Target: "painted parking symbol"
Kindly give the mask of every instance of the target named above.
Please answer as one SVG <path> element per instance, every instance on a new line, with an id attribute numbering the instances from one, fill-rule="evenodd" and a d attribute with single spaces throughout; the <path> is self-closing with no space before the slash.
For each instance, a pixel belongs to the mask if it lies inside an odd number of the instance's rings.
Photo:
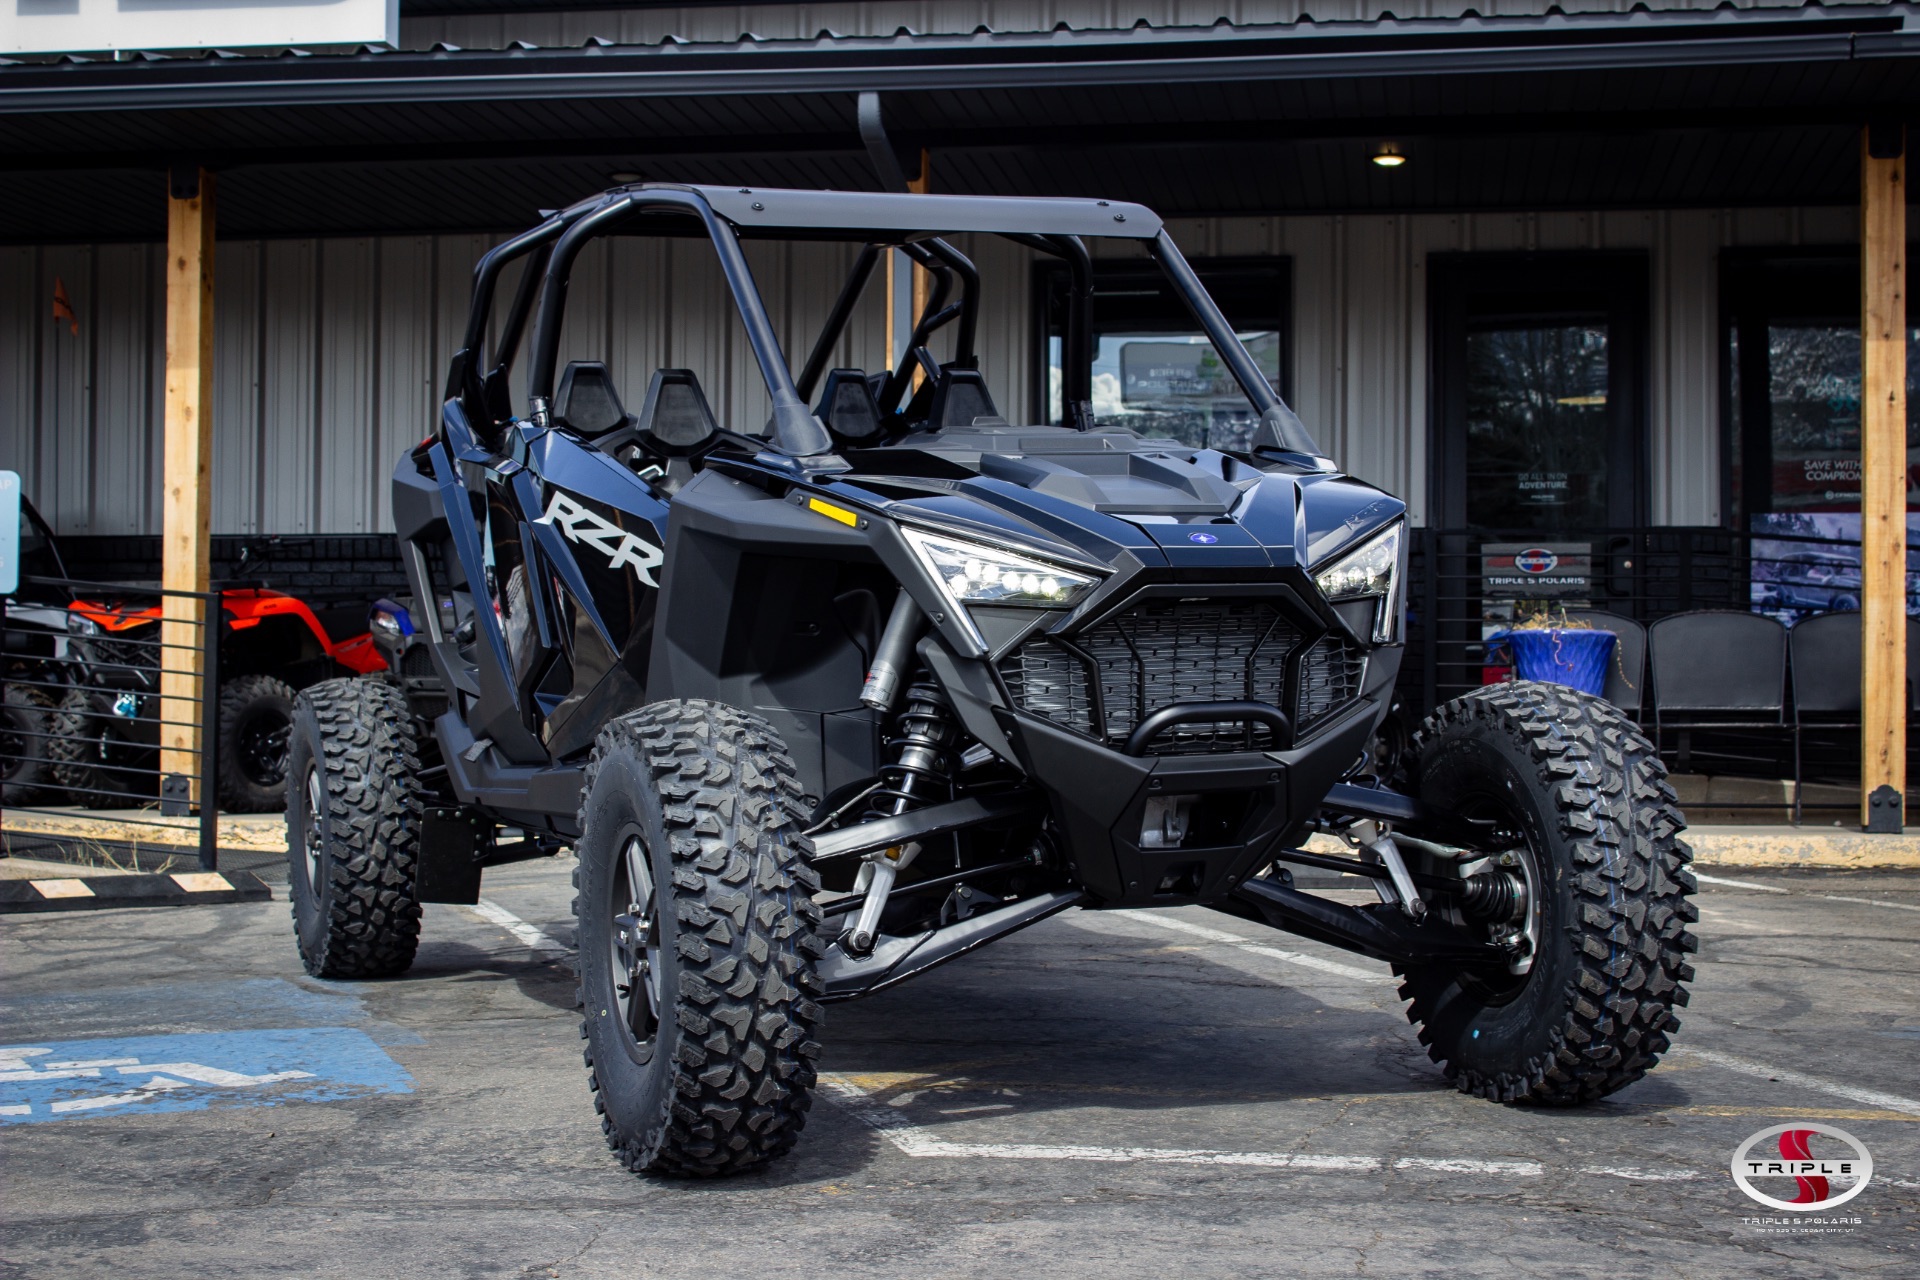
<path id="1" fill-rule="evenodd" d="M 411 1077 L 367 1035 L 358 1029 L 333 1027 L 61 1041 L 45 1040 L 0 1047 L 0 1123 L 36 1123 L 78 1117 L 205 1109 L 209 1107 L 340 1101 L 374 1094 L 411 1092 Z"/>

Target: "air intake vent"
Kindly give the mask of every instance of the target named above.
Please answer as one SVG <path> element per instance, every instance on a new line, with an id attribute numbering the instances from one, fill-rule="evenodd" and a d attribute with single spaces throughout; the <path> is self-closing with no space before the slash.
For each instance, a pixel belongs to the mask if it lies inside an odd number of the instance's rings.
<path id="1" fill-rule="evenodd" d="M 1254 700 L 1289 709 L 1299 735 L 1358 695 L 1365 658 L 1351 642 L 1330 635 L 1315 642 L 1302 657 L 1299 691 L 1287 690 L 1287 662 L 1303 641 L 1300 632 L 1271 602 L 1261 599 L 1162 600 L 1138 606 L 1067 640 L 1035 639 L 1001 660 L 1000 670 L 1018 707 L 1118 747 L 1148 714 L 1175 703 Z M 1271 749 L 1278 745 L 1269 726 L 1231 722 L 1176 725 L 1159 736 L 1148 749 L 1154 756 Z"/>

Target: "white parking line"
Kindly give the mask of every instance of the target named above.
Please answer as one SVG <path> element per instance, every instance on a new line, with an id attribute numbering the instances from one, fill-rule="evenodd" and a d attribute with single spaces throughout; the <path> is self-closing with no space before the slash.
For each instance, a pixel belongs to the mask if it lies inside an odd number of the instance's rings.
<path id="1" fill-rule="evenodd" d="M 1694 877 L 1701 883 L 1772 893 L 1785 894 L 1789 892 L 1786 888 L 1774 887 L 1747 881 L 1718 877 L 1694 870 Z"/>
<path id="2" fill-rule="evenodd" d="M 1920 905 L 1833 894 L 1801 894 L 1794 890 L 1747 881 L 1713 876 L 1695 870 L 1695 878 L 1701 883 L 1769 893 L 1816 897 L 1820 899 L 1890 909 L 1920 911 Z"/>
<path id="3" fill-rule="evenodd" d="M 488 922 L 502 927 L 526 945 L 541 959 L 567 961 L 572 953 L 570 949 L 548 934 L 488 900 L 482 899 L 476 904 L 464 906 L 464 910 Z"/>
<path id="4" fill-rule="evenodd" d="M 900 1110 L 884 1105 L 843 1075 L 822 1073 L 820 1085 L 864 1124 L 873 1129 L 904 1154 L 918 1158 L 976 1158 L 1233 1166 L 1317 1172 L 1375 1173 L 1385 1170 L 1421 1171 L 1506 1177 L 1540 1177 L 1547 1169 L 1536 1161 L 1407 1156 L 1393 1157 L 1302 1153 L 1037 1144 L 956 1142 L 940 1138 L 908 1119 Z"/>
<path id="5" fill-rule="evenodd" d="M 1816 1091 L 1881 1109 L 1920 1115 L 1920 1101 L 1894 1094 L 1865 1089 L 1839 1082 L 1827 1080 L 1714 1050 L 1683 1045 L 1675 1047 L 1672 1051 L 1721 1068 L 1743 1074 Z"/>
<path id="6" fill-rule="evenodd" d="M 1920 911 L 1920 905 L 1909 904 L 1839 895 L 1823 894 L 1818 896 L 1827 900 L 1874 906 L 1882 908 L 1915 911 Z"/>
<path id="7" fill-rule="evenodd" d="M 1311 955 L 1269 946 L 1228 932 L 1199 925 L 1174 917 L 1149 911 L 1127 912 L 1125 918 L 1221 944 L 1234 946 L 1240 950 L 1356 981 L 1378 985 L 1395 986 L 1392 976 Z M 1073 923 L 1076 917 L 1068 917 L 1068 922 Z"/>

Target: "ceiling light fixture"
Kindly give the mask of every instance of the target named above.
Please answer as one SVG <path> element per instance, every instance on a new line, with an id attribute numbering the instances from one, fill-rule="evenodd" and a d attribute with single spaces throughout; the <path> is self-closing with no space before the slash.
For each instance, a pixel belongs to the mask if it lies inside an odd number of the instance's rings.
<path id="1" fill-rule="evenodd" d="M 1396 168 L 1406 163 L 1407 158 L 1396 143 L 1384 142 L 1370 158 L 1375 165 L 1385 168 Z"/>

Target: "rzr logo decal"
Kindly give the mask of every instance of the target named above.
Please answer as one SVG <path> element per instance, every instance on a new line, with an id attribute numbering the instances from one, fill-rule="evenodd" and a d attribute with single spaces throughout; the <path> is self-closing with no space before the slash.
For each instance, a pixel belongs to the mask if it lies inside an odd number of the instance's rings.
<path id="1" fill-rule="evenodd" d="M 664 555 L 661 549 L 619 528 L 562 492 L 555 491 L 546 512 L 536 523 L 556 527 L 569 541 L 593 547 L 608 557 L 610 568 L 616 571 L 630 565 L 644 585 L 657 588 L 659 584 L 651 572 L 663 563 Z"/>

